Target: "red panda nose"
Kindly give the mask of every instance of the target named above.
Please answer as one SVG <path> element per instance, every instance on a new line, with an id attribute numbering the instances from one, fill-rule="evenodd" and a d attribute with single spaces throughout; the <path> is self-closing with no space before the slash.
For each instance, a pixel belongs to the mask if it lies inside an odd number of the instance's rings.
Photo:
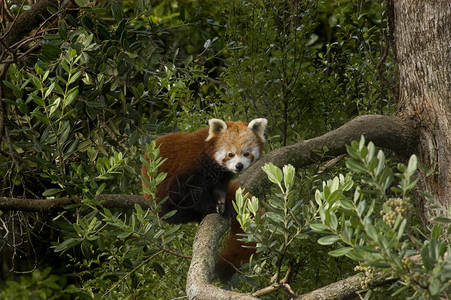
<path id="1" fill-rule="evenodd" d="M 236 164 L 235 167 L 237 171 L 241 171 L 244 167 L 244 165 L 240 162 Z"/>

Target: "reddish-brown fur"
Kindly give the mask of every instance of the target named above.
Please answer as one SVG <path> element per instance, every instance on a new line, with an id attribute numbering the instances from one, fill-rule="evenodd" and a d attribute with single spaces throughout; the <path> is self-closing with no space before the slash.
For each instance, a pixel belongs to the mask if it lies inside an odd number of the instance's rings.
<path id="1" fill-rule="evenodd" d="M 248 129 L 248 124 L 241 122 L 226 122 L 228 130 L 206 141 L 209 136 L 209 128 L 205 128 L 192 133 L 172 133 L 159 138 L 155 141 L 160 148 L 160 156 L 167 159 L 158 170 L 167 173 L 167 177 L 158 187 L 156 197 L 158 202 L 166 197 L 171 198 L 163 203 L 159 215 L 163 216 L 171 210 L 178 210 L 177 214 L 165 221 L 172 223 L 184 223 L 194 221 L 199 222 L 206 214 L 216 212 L 216 203 L 203 203 L 199 209 L 193 209 L 197 205 L 196 201 L 184 207 L 184 196 L 178 195 L 191 191 L 184 188 L 184 183 L 193 173 L 197 183 L 197 177 L 201 178 L 205 174 L 198 169 L 204 170 L 200 166 L 207 164 L 210 173 L 211 169 L 220 174 L 217 185 L 219 186 L 218 191 L 224 188 L 225 196 L 226 213 L 235 216 L 232 204 L 235 198 L 235 193 L 239 186 L 236 182 L 230 180 L 233 174 L 210 162 L 219 148 L 225 148 L 233 146 L 237 148 L 241 147 L 240 143 L 251 143 L 258 146 L 260 153 L 263 147 L 263 141 L 252 131 Z M 219 277 L 224 280 L 229 280 L 239 267 L 246 262 L 255 250 L 241 247 L 243 243 L 239 242 L 237 234 L 243 232 L 235 217 L 233 216 L 230 236 L 216 266 L 216 271 Z M 215 195 L 216 187 L 213 187 L 213 192 L 208 192 L 206 198 L 212 198 L 211 195 Z M 148 179 L 147 168 L 143 166 L 142 175 Z M 174 193 L 174 182 L 177 190 L 180 193 Z M 145 195 L 146 199 L 150 201 L 150 195 Z M 208 202 L 212 199 L 205 199 L 204 202 Z M 212 181 L 207 181 L 210 186 Z"/>

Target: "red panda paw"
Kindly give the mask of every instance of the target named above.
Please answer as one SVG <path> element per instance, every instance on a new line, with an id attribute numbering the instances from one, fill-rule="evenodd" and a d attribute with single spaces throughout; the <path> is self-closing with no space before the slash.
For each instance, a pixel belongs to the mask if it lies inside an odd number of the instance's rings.
<path id="1" fill-rule="evenodd" d="M 222 214 L 224 212 L 225 208 L 225 201 L 222 199 L 220 199 L 217 201 L 216 208 L 217 213 Z"/>
<path id="2" fill-rule="evenodd" d="M 217 201 L 216 208 L 217 213 L 221 214 L 223 217 L 228 218 L 232 217 L 233 215 L 232 207 L 227 203 L 226 203 L 225 199 L 220 199 Z"/>

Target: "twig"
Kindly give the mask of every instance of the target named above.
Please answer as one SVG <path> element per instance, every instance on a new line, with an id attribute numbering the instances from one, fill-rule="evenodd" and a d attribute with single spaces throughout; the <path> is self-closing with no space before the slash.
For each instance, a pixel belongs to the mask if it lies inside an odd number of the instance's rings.
<path id="1" fill-rule="evenodd" d="M 289 283 L 289 282 L 291 275 L 291 268 L 289 268 L 286 273 L 284 277 L 278 282 L 259 290 L 253 293 L 252 296 L 257 297 L 258 297 L 271 293 L 280 289 L 281 289 L 288 293 L 290 297 L 296 297 L 297 295 L 292 289 Z"/>

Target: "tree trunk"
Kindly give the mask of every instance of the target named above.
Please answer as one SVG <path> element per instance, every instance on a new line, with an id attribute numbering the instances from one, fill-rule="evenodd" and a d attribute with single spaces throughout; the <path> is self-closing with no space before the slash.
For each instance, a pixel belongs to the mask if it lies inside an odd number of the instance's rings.
<path id="1" fill-rule="evenodd" d="M 451 1 L 447 0 L 435 1 L 413 0 L 393 0 L 388 3 L 393 9 L 392 20 L 396 54 L 399 70 L 399 88 L 400 92 L 399 107 L 399 114 L 416 121 L 419 138 L 418 148 L 416 152 L 419 158 L 421 174 L 420 188 L 428 191 L 445 207 L 450 207 L 451 183 L 451 134 L 450 130 L 451 110 Z M 428 171 L 434 169 L 433 175 L 425 176 Z"/>

